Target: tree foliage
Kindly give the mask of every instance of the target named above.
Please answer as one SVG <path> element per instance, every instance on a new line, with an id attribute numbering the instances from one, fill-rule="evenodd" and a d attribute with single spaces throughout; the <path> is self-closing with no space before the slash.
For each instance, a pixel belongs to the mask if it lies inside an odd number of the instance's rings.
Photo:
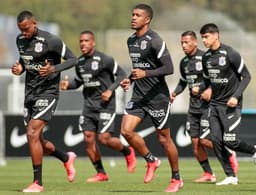
<path id="1" fill-rule="evenodd" d="M 77 42 L 79 34 L 82 30 L 89 29 L 98 32 L 103 32 L 108 29 L 113 28 L 129 28 L 130 19 L 132 7 L 136 4 L 141 2 L 138 0 L 90 0 L 2 0 L 0 3 L 0 13 L 5 15 L 16 16 L 21 11 L 25 9 L 33 11 L 33 12 L 40 21 L 47 22 L 53 22 L 58 24 L 60 28 L 60 35 L 74 51 L 79 52 L 77 48 Z M 177 0 L 144 0 L 143 2 L 150 4 L 153 7 L 156 17 L 167 11 L 171 12 L 179 7 L 189 4 L 206 9 L 219 11 L 223 12 L 239 22 L 247 30 L 256 31 L 255 19 L 256 15 L 256 8 L 254 5 L 254 0 Z"/>

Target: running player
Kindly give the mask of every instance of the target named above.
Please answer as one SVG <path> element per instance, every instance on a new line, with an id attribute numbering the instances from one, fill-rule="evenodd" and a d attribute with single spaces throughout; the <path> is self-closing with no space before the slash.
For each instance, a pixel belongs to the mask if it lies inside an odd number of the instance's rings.
<path id="1" fill-rule="evenodd" d="M 160 166 L 160 160 L 151 153 L 146 145 L 144 140 L 134 131 L 138 124 L 142 122 L 145 117 L 149 116 L 156 128 L 157 135 L 160 143 L 164 150 L 168 158 L 172 173 L 171 179 L 169 187 L 164 191 L 169 192 L 177 192 L 183 186 L 183 182 L 180 177 L 178 162 L 178 154 L 177 149 L 170 135 L 170 125 L 169 121 L 170 117 L 170 111 L 169 90 L 165 79 L 165 75 L 173 74 L 173 64 L 168 50 L 165 43 L 156 32 L 150 29 L 150 23 L 153 16 L 153 10 L 149 5 L 143 4 L 138 4 L 133 10 L 131 20 L 131 28 L 136 31 L 128 39 L 127 43 L 133 67 L 129 79 L 124 79 L 121 83 L 121 85 L 126 92 L 133 81 L 134 85 L 132 97 L 128 103 L 122 120 L 121 131 L 122 134 L 133 148 L 147 161 L 147 170 L 144 179 L 144 183 L 149 183 L 153 179 L 155 170 Z"/>
<path id="2" fill-rule="evenodd" d="M 194 31 L 186 31 L 181 34 L 181 45 L 184 52 L 186 56 L 180 61 L 180 74 L 181 76 L 178 85 L 172 93 L 170 98 L 172 103 L 174 101 L 176 96 L 183 92 L 187 85 L 189 89 L 190 94 L 189 107 L 187 118 L 186 129 L 189 133 L 191 137 L 193 150 L 194 154 L 196 157 L 204 172 L 202 177 L 195 180 L 195 182 L 215 182 L 216 178 L 211 169 L 208 159 L 206 148 L 214 149 L 212 143 L 210 140 L 210 132 L 209 123 L 207 118 L 208 108 L 209 99 L 204 100 L 201 98 L 201 94 L 202 90 L 199 92 L 198 90 L 200 86 L 203 90 L 205 86 L 203 75 L 202 58 L 204 52 L 198 48 L 198 43 L 196 35 Z M 236 173 L 238 169 L 238 164 L 235 153 L 231 151 L 229 159 L 231 163 L 233 169 Z"/>
<path id="3" fill-rule="evenodd" d="M 227 177 L 222 181 L 215 184 L 219 185 L 238 184 L 238 179 L 232 168 L 228 159 L 229 155 L 225 147 L 227 147 L 233 150 L 245 153 L 252 154 L 254 159 L 256 159 L 256 149 L 254 145 L 251 145 L 239 139 L 239 132 L 241 120 L 242 94 L 249 83 L 251 78 L 250 74 L 242 58 L 238 52 L 231 47 L 220 42 L 219 35 L 219 30 L 216 24 L 212 23 L 208 23 L 201 27 L 200 32 L 203 43 L 209 49 L 205 53 L 202 60 L 204 72 L 208 79 L 212 94 L 209 108 L 210 110 L 210 126 L 212 130 L 212 139 L 216 155 L 222 166 Z"/>
<path id="4" fill-rule="evenodd" d="M 71 183 L 74 179 L 75 175 L 74 161 L 76 157 L 75 153 L 71 152 L 65 153 L 59 150 L 50 141 L 43 139 L 43 130 L 47 123 L 51 118 L 56 108 L 59 95 L 59 90 L 60 72 L 69 68 L 77 63 L 77 59 L 61 40 L 51 33 L 41 30 L 37 26 L 37 22 L 31 11 L 23 11 L 17 15 L 17 23 L 18 27 L 21 32 L 17 37 L 16 42 L 18 50 L 21 58 L 12 66 L 12 74 L 19 75 L 26 71 L 25 84 L 24 120 L 26 127 L 26 132 L 32 160 L 34 178 L 33 183 L 23 190 L 23 192 L 43 192 L 42 173 L 42 166 L 43 152 L 53 156 L 54 156 L 63 162 L 67 172 L 67 178 Z M 61 64 L 61 58 L 66 60 Z"/>
<path id="5" fill-rule="evenodd" d="M 133 172 L 136 165 L 135 153 L 132 147 L 123 146 L 120 139 L 111 135 L 114 131 L 114 122 L 116 114 L 115 111 L 115 90 L 119 85 L 120 81 L 126 77 L 126 74 L 112 57 L 108 56 L 101 52 L 95 49 L 96 43 L 93 32 L 89 31 L 83 31 L 80 35 L 80 47 L 82 54 L 79 58 L 79 62 L 76 66 L 76 77 L 69 82 L 67 78 L 61 81 L 61 89 L 65 90 L 68 89 L 76 89 L 82 85 L 83 85 L 84 106 L 82 114 L 79 119 L 79 128 L 84 134 L 84 140 L 87 153 L 97 172 L 95 176 L 87 179 L 87 183 L 96 182 L 107 181 L 109 178 L 103 166 L 99 149 L 96 142 L 96 136 L 98 133 L 98 139 L 100 143 L 114 150 L 119 151 L 125 156 L 127 164 L 128 172 Z"/>

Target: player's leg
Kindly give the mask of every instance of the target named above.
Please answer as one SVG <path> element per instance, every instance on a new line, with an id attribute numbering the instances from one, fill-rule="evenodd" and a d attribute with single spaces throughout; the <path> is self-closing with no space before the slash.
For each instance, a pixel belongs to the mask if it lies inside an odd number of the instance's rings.
<path id="1" fill-rule="evenodd" d="M 27 131 L 27 136 L 30 153 L 32 161 L 34 177 L 33 183 L 34 182 L 42 186 L 42 167 L 43 151 L 43 147 L 40 140 L 40 137 L 42 133 L 42 131 L 45 126 L 46 122 L 42 121 L 44 120 L 39 120 L 31 119 L 28 124 L 26 129 Z"/>
<path id="2" fill-rule="evenodd" d="M 125 157 L 127 165 L 127 169 L 129 173 L 130 173 L 134 172 L 136 165 L 136 160 L 135 153 L 133 148 L 128 146 L 124 146 L 121 142 L 119 138 L 115 137 L 114 138 L 110 132 L 105 132 L 103 133 L 99 133 L 98 135 L 98 139 L 101 144 L 105 145 L 105 146 L 117 151 L 121 152 Z"/>
<path id="3" fill-rule="evenodd" d="M 166 129 L 159 130 L 158 128 L 157 133 L 157 134 L 159 141 L 165 152 L 169 162 L 170 167 L 172 171 L 171 179 L 170 184 L 166 190 L 164 191 L 167 192 L 177 192 L 183 186 L 183 182 L 181 179 L 179 171 L 178 154 L 177 148 L 176 147 L 171 137 L 169 128 L 164 128 Z"/>
<path id="4" fill-rule="evenodd" d="M 125 156 L 127 167 L 128 172 L 130 173 L 134 172 L 136 165 L 136 160 L 135 153 L 133 148 L 128 146 L 124 146 L 121 142 L 121 140 L 117 137 L 111 136 L 114 134 L 115 128 L 115 119 L 116 113 L 112 111 L 108 110 L 103 110 L 99 113 L 98 126 L 98 130 L 99 128 L 98 135 L 98 139 L 100 143 L 114 150 L 119 151 Z"/>
<path id="5" fill-rule="evenodd" d="M 76 172 L 75 168 L 74 166 L 76 157 L 77 157 L 75 153 L 73 152 L 64 152 L 61 150 L 55 147 L 55 145 L 51 142 L 43 138 L 43 135 L 41 135 L 41 142 L 43 146 L 44 153 L 45 153 L 52 156 L 56 157 L 58 159 L 62 162 L 67 174 L 67 180 L 70 182 L 74 181 L 75 176 Z"/>
<path id="6" fill-rule="evenodd" d="M 200 144 L 206 148 L 213 150 L 213 144 L 211 140 L 211 131 L 212 131 L 209 125 L 209 122 L 208 109 L 202 109 L 202 113 L 200 125 L 201 130 L 200 133 Z M 227 147 L 225 147 L 229 154 L 229 160 L 232 168 L 235 174 L 239 171 L 238 170 L 239 167 L 236 155 L 236 152 L 232 150 Z"/>
<path id="7" fill-rule="evenodd" d="M 121 128 L 121 133 L 125 138 L 130 145 L 132 147 L 146 160 L 148 168 L 146 174 L 144 178 L 144 183 L 146 183 L 150 182 L 153 178 L 155 169 L 160 165 L 160 160 L 157 159 L 149 150 L 145 143 L 145 142 L 142 137 L 138 135 L 135 131 L 136 126 L 142 121 L 143 115 L 142 117 L 144 111 L 137 109 L 139 110 L 133 110 L 133 112 L 130 111 L 132 110 L 128 110 L 133 114 L 125 114 L 122 119 Z M 148 170 L 150 170 L 150 174 L 149 175 Z"/>
<path id="8" fill-rule="evenodd" d="M 215 106 L 210 106 L 210 116 L 209 120 L 211 129 L 212 129 L 211 134 L 211 138 L 213 142 L 214 150 L 216 156 L 220 162 L 223 169 L 227 177 L 222 181 L 216 183 L 216 185 L 220 185 L 237 184 L 238 180 L 233 170 L 229 161 L 229 153 L 225 148 L 225 146 L 223 140 L 224 128 L 220 118 L 224 117 Z"/>
<path id="9" fill-rule="evenodd" d="M 225 146 L 226 146 L 231 149 L 236 151 L 253 155 L 255 154 L 256 150 L 254 146 L 255 145 L 249 144 L 247 143 L 242 140 L 240 140 L 238 135 L 239 133 L 241 122 L 241 110 L 238 108 L 222 108 L 221 106 L 221 110 L 220 113 L 222 114 L 222 118 L 221 118 L 224 128 L 223 143 L 224 141 Z"/>
<path id="10" fill-rule="evenodd" d="M 33 177 L 34 175 L 33 181 L 27 188 L 23 189 L 23 192 L 39 192 L 43 191 L 42 172 L 43 147 L 40 140 L 40 137 L 44 128 L 46 124 L 46 121 L 39 119 L 33 116 L 39 113 L 40 113 L 39 108 L 36 103 L 33 99 L 25 98 L 24 109 L 24 122 L 26 127 L 26 131 L 28 142 L 31 157 L 33 169 Z"/>
<path id="11" fill-rule="evenodd" d="M 107 175 L 102 162 L 101 155 L 100 151 L 96 142 L 96 132 L 94 131 L 85 130 L 84 132 L 84 136 L 85 148 L 88 155 L 97 173 L 96 175 L 86 180 L 88 183 L 97 182 L 107 181 L 108 179 L 108 175 Z"/>
<path id="12" fill-rule="evenodd" d="M 208 156 L 207 152 L 205 148 L 201 143 L 200 140 L 200 136 L 203 134 L 206 138 L 209 127 L 209 123 L 207 128 L 202 128 L 201 124 L 205 121 L 202 120 L 202 114 L 200 113 L 197 114 L 193 113 L 189 113 L 187 116 L 186 130 L 187 130 L 191 137 L 192 145 L 193 152 L 198 162 L 202 168 L 203 170 L 203 175 L 199 178 L 194 181 L 197 182 L 215 182 L 216 178 L 212 171 L 208 158 Z"/>

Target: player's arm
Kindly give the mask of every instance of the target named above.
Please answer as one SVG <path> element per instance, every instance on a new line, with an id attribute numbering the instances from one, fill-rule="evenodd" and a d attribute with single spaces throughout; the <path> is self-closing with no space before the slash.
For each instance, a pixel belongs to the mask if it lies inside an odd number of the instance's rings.
<path id="1" fill-rule="evenodd" d="M 145 71 L 145 75 L 146 77 L 159 76 L 168 75 L 173 74 L 174 71 L 173 64 L 170 54 L 166 46 L 166 43 L 162 40 L 159 38 L 157 38 L 152 40 L 152 47 L 155 52 L 155 54 L 161 65 L 157 68 L 152 70 L 147 70 Z"/>
<path id="2" fill-rule="evenodd" d="M 24 65 L 21 59 L 17 60 L 12 66 L 12 69 L 11 70 L 14 75 L 21 75 L 25 70 L 25 69 Z"/>
<path id="3" fill-rule="evenodd" d="M 109 90 L 113 91 L 119 86 L 121 81 L 127 77 L 127 76 L 124 70 L 120 67 L 116 61 L 114 61 L 111 63 L 113 68 L 112 67 L 112 72 L 115 77 L 115 81 L 114 82 L 110 87 L 109 85 Z"/>
<path id="4" fill-rule="evenodd" d="M 117 62 L 112 58 L 106 58 L 106 67 L 110 69 L 109 71 L 111 71 L 115 79 L 113 83 L 108 87 L 108 89 L 103 92 L 102 91 L 101 97 L 103 102 L 108 102 L 110 99 L 112 95 L 114 90 L 119 86 L 121 81 L 126 78 L 126 74 L 124 70 L 120 67 L 119 67 Z"/>
<path id="5" fill-rule="evenodd" d="M 233 95 L 233 97 L 238 98 L 240 98 L 242 95 L 244 91 L 248 85 L 251 79 L 251 76 L 245 64 L 243 59 L 240 55 L 239 53 L 234 50 L 230 50 L 232 51 L 228 53 L 228 55 L 229 59 L 232 65 L 234 65 L 235 69 L 240 77 L 241 81 L 238 88 L 237 89 Z"/>
<path id="6" fill-rule="evenodd" d="M 77 59 L 73 53 L 71 51 L 65 44 L 64 42 L 57 37 L 55 35 L 48 40 L 48 43 L 49 51 L 56 53 L 62 58 L 65 60 L 62 63 L 54 65 L 50 64 L 46 58 L 45 65 L 46 66 L 41 67 L 39 72 L 41 76 L 45 76 L 50 74 L 51 73 L 56 72 L 60 72 L 68 69 L 72 67 L 76 64 L 77 64 Z"/>
<path id="7" fill-rule="evenodd" d="M 206 63 L 206 59 L 203 55 L 202 61 L 203 71 L 203 79 L 204 79 L 202 83 L 199 87 L 199 92 L 202 91 L 201 96 L 200 94 L 201 99 L 202 99 L 208 102 L 209 101 L 210 101 L 212 93 L 211 84 L 209 77 L 208 68 L 207 70 Z"/>
<path id="8" fill-rule="evenodd" d="M 76 89 L 80 87 L 83 83 L 83 81 L 77 69 L 76 67 L 75 72 L 76 70 L 76 76 L 70 80 L 66 74 L 63 80 L 61 80 L 60 85 L 60 89 L 63 90 L 67 90 Z"/>

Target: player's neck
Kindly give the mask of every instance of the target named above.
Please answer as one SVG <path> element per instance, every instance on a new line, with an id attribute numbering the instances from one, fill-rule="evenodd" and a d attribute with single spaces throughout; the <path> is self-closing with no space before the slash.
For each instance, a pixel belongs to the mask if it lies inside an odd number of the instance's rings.
<path id="1" fill-rule="evenodd" d="M 139 37 L 143 36 L 147 31 L 148 33 L 149 28 L 150 29 L 148 25 L 146 26 L 142 27 L 144 28 L 138 29 L 136 31 L 136 36 Z"/>

